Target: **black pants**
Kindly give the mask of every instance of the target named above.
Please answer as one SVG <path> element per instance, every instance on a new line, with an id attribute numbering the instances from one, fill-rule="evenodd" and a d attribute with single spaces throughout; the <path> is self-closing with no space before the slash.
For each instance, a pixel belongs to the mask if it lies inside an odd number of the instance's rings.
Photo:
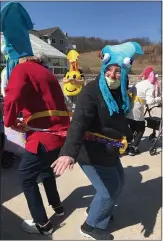
<path id="1" fill-rule="evenodd" d="M 31 153 L 27 151 L 26 151 L 20 164 L 18 169 L 19 171 L 22 187 L 23 191 L 25 195 L 30 212 L 32 217 L 35 222 L 41 225 L 43 225 L 47 223 L 48 222 L 48 218 L 44 207 L 42 199 L 37 182 L 38 178 L 41 180 L 45 189 L 46 194 L 49 204 L 53 206 L 53 207 L 57 207 L 60 203 L 60 198 L 57 189 L 55 177 L 53 172 L 50 166 L 58 157 L 60 150 L 61 149 L 52 150 L 54 151 L 46 152 L 46 151 L 43 145 L 40 144 L 38 148 L 38 153 L 36 154 Z"/>
<path id="2" fill-rule="evenodd" d="M 139 143 L 140 143 L 141 139 L 142 138 L 145 131 L 145 121 L 137 121 L 130 119 L 128 119 L 128 124 L 130 127 L 132 131 L 133 135 L 133 140 L 132 144 L 134 147 L 138 147 Z"/>
<path id="3" fill-rule="evenodd" d="M 4 147 L 5 136 L 4 133 L 0 133 L 0 154 L 2 154 Z"/>

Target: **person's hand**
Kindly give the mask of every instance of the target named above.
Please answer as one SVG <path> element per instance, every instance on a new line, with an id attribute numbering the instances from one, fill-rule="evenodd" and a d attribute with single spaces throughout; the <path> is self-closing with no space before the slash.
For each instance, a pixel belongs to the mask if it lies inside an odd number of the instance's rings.
<path id="1" fill-rule="evenodd" d="M 74 161 L 71 157 L 67 156 L 62 156 L 60 157 L 55 161 L 53 163 L 51 166 L 51 167 L 56 174 L 57 175 L 62 175 L 69 165 L 69 169 L 72 170 L 74 165 Z"/>
<path id="2" fill-rule="evenodd" d="M 17 118 L 14 125 L 10 127 L 12 128 L 11 129 L 15 130 L 16 131 L 21 133 L 25 133 L 26 131 L 26 127 L 25 129 L 26 126 L 23 120 L 19 118 Z"/>

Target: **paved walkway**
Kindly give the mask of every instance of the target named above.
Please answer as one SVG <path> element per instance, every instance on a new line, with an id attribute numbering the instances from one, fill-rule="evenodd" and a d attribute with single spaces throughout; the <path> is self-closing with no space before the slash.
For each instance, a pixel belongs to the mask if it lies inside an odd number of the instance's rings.
<path id="1" fill-rule="evenodd" d="M 161 240 L 161 185 L 162 181 L 161 172 L 161 147 L 158 148 L 158 154 L 151 157 L 148 151 L 151 143 L 148 139 L 148 135 L 152 132 L 147 128 L 141 144 L 141 155 L 133 157 L 126 156 L 121 159 L 125 170 L 126 182 L 124 189 L 119 200 L 118 205 L 115 209 L 115 221 L 109 226 L 116 240 L 140 240 L 144 239 L 151 240 Z M 48 205 L 42 185 L 40 187 L 48 215 L 52 217 L 53 222 L 56 229 L 52 237 L 46 237 L 38 235 L 30 235 L 23 232 L 20 227 L 21 219 L 30 218 L 25 199 L 21 191 L 19 184 L 17 170 L 18 161 L 16 161 L 13 167 L 8 170 L 2 170 L 1 185 L 2 190 L 1 195 L 2 206 L 1 219 L 1 229 L 2 234 L 1 239 L 12 240 L 38 240 L 42 239 L 46 240 L 50 239 L 59 240 L 79 240 L 84 239 L 79 232 L 80 225 L 85 221 L 85 212 L 86 208 L 91 202 L 94 191 L 89 181 L 77 164 L 71 173 L 68 169 L 62 177 L 57 178 L 57 182 L 61 197 L 66 210 L 65 217 L 62 219 L 55 217 L 53 210 Z"/>

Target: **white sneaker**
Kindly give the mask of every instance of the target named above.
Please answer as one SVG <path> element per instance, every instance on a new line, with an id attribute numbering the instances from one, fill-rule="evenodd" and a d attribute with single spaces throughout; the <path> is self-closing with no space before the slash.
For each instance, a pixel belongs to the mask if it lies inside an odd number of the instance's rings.
<path id="1" fill-rule="evenodd" d="M 51 222 L 50 222 L 45 226 L 47 227 L 42 227 L 38 225 L 32 220 L 25 220 L 23 221 L 21 226 L 24 231 L 31 234 L 35 234 L 50 235 L 53 233 L 53 228 Z"/>

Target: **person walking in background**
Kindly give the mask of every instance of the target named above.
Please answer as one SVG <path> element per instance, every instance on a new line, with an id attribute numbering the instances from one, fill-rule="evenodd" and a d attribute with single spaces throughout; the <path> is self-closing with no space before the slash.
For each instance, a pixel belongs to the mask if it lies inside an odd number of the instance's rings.
<path id="1" fill-rule="evenodd" d="M 140 81 L 137 83 L 131 88 L 130 87 L 129 93 L 131 100 L 131 109 L 129 113 L 127 115 L 128 123 L 133 133 L 133 140 L 129 148 L 128 149 L 128 153 L 130 156 L 134 156 L 141 153 L 140 152 L 138 148 L 141 140 L 143 136 L 145 129 L 145 118 L 144 120 L 145 105 L 152 105 L 157 104 L 161 102 L 161 96 L 159 96 L 159 84 L 158 77 L 154 71 L 152 67 L 147 67 L 142 73 L 139 77 Z"/>

